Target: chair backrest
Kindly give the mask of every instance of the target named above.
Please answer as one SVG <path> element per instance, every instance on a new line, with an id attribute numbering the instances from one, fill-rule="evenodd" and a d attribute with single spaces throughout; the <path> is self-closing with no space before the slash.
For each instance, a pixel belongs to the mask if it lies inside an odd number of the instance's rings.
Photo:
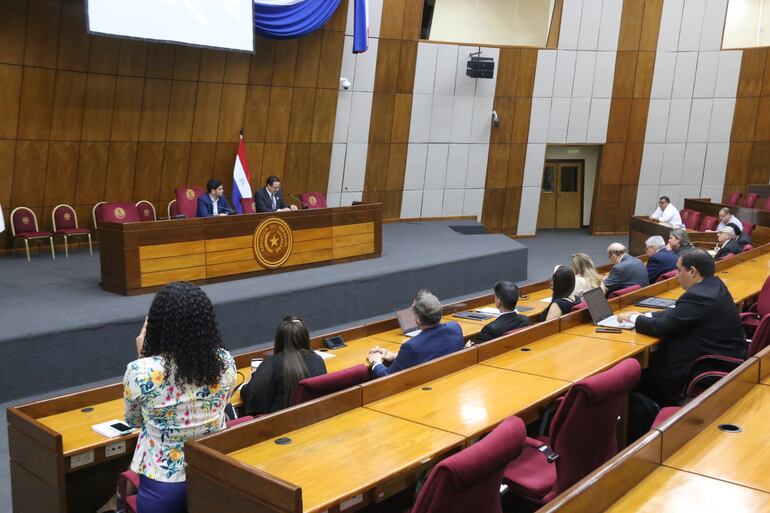
<path id="1" fill-rule="evenodd" d="M 758 194 L 754 193 L 747 193 L 745 197 L 744 198 L 743 204 L 742 206 L 746 208 L 753 208 L 755 204 L 758 197 Z"/>
<path id="2" fill-rule="evenodd" d="M 135 204 L 138 210 L 140 221 L 157 221 L 156 211 L 154 205 L 150 202 L 146 200 L 141 200 Z"/>
<path id="3" fill-rule="evenodd" d="M 683 223 L 687 223 L 692 212 L 694 212 L 693 210 L 685 208 L 680 209 L 680 217 Z"/>
<path id="4" fill-rule="evenodd" d="M 105 201 L 101 201 L 96 203 L 92 209 L 92 216 L 93 230 L 97 230 L 98 229 L 98 225 L 97 212 L 98 211 L 100 206 L 106 203 Z"/>
<path id="5" fill-rule="evenodd" d="M 675 277 L 677 273 L 676 269 L 663 273 L 657 278 L 656 282 L 660 282 L 665 280 L 671 278 Z"/>
<path id="6" fill-rule="evenodd" d="M 732 258 L 736 255 L 733 253 L 727 253 L 718 259 L 719 261 L 724 260 L 731 258 Z"/>
<path id="7" fill-rule="evenodd" d="M 11 226 L 12 234 L 14 237 L 19 234 L 39 231 L 35 213 L 29 207 L 17 207 L 12 210 L 10 215 L 11 221 Z"/>
<path id="8" fill-rule="evenodd" d="M 291 406 L 315 399 L 359 384 L 369 380 L 369 371 L 366 365 L 360 364 L 349 368 L 343 369 L 338 371 L 301 380 L 295 390 L 290 403 Z"/>
<path id="9" fill-rule="evenodd" d="M 467 448 L 445 459 L 435 466 L 420 491 L 411 513 L 463 513 L 472 511 L 476 513 L 501 513 L 500 488 L 503 472 L 507 464 L 518 457 L 523 447 L 526 436 L 526 429 L 523 422 L 517 417 L 510 417 L 502 422 L 484 438 Z"/>
<path id="10" fill-rule="evenodd" d="M 737 206 L 739 201 L 740 201 L 742 194 L 741 192 L 732 192 L 725 201 L 725 204 L 732 206 Z"/>
<path id="11" fill-rule="evenodd" d="M 576 304 L 572 307 L 571 312 L 578 311 L 587 308 L 587 304 L 584 300 Z"/>
<path id="12" fill-rule="evenodd" d="M 553 493 L 558 494 L 571 486 L 617 453 L 617 422 L 627 394 L 637 386 L 641 375 L 641 367 L 638 361 L 630 358 L 623 361 L 606 371 L 578 381 L 570 388 L 555 414 L 550 427 L 551 448 L 560 456 L 556 463 L 557 479 Z"/>
<path id="13" fill-rule="evenodd" d="M 770 196 L 766 198 L 765 199 L 761 208 L 764 210 L 770 210 Z"/>
<path id="14" fill-rule="evenodd" d="M 64 229 L 71 229 L 78 228 L 78 222 L 76 213 L 70 205 L 63 204 L 55 206 L 52 212 L 52 226 L 54 232 Z"/>
<path id="15" fill-rule="evenodd" d="M 635 284 L 628 287 L 622 288 L 610 293 L 608 297 L 610 299 L 624 295 L 639 289 L 642 287 L 637 284 Z"/>
<path id="16" fill-rule="evenodd" d="M 770 315 L 764 315 L 761 320 L 751 339 L 748 349 L 748 357 L 751 357 L 755 355 L 770 344 Z"/>
<path id="17" fill-rule="evenodd" d="M 768 276 L 763 285 L 758 296 L 756 304 L 757 310 L 758 315 L 763 318 L 770 313 L 770 276 Z"/>
<path id="18" fill-rule="evenodd" d="M 745 252 L 752 250 L 755 247 L 751 244 L 746 244 L 742 247 L 742 251 Z"/>
<path id="19" fill-rule="evenodd" d="M 139 222 L 140 220 L 139 213 L 135 204 L 131 203 L 102 203 L 96 210 L 96 219 L 98 223 L 102 221 L 107 222 L 120 223 Z"/>
<path id="20" fill-rule="evenodd" d="M 743 221 L 741 221 L 743 233 L 744 233 L 748 236 L 750 236 L 753 231 L 755 227 L 755 225 L 749 222 Z"/>
<path id="21" fill-rule="evenodd" d="M 169 219 L 173 218 L 173 217 L 178 215 L 179 213 L 177 206 L 177 201 L 178 200 L 174 199 L 168 203 L 167 208 L 167 215 Z"/>
<path id="22" fill-rule="evenodd" d="M 308 209 L 327 208 L 327 204 L 323 193 L 319 192 L 307 192 L 299 195 L 300 201 L 307 206 Z"/>
<path id="23" fill-rule="evenodd" d="M 250 198 L 241 198 L 241 204 L 242 210 L 244 214 L 249 214 L 256 213 L 256 207 L 254 197 Z"/>
<path id="24" fill-rule="evenodd" d="M 201 187 L 185 186 L 187 187 L 175 188 L 175 195 L 178 213 L 184 215 L 188 218 L 195 218 L 197 214 L 197 198 L 205 193 L 205 190 Z"/>
<path id="25" fill-rule="evenodd" d="M 717 229 L 718 223 L 718 218 L 713 216 L 704 216 L 697 229 L 699 231 L 713 231 Z"/>
<path id="26" fill-rule="evenodd" d="M 686 227 L 693 230 L 697 230 L 700 223 L 702 217 L 702 213 L 698 211 L 691 211 L 688 217 L 687 221 L 682 220 Z"/>

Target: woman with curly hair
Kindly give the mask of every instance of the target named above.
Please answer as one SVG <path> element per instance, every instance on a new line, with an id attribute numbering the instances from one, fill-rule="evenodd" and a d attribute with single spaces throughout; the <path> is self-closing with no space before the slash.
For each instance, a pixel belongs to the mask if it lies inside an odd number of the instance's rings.
<path id="1" fill-rule="evenodd" d="M 245 413 L 252 415 L 270 413 L 287 407 L 299 382 L 306 378 L 327 373 L 323 359 L 310 348 L 309 333 L 302 320 L 295 316 L 288 316 L 282 320 L 277 329 L 273 356 L 265 360 L 253 373 L 250 380 L 241 390 L 241 396 L 245 404 Z"/>
<path id="2" fill-rule="evenodd" d="M 186 511 L 186 497 L 184 443 L 225 428 L 225 408 L 236 387 L 236 370 L 233 358 L 224 348 L 211 301 L 199 287 L 186 282 L 172 282 L 162 288 L 154 298 L 143 328 L 136 341 L 139 358 L 128 364 L 124 379 L 125 421 L 140 432 L 130 469 L 140 475 L 140 485 L 137 496 L 137 509 L 143 513 L 181 513 Z"/>
<path id="3" fill-rule="evenodd" d="M 571 260 L 571 267 L 575 275 L 575 288 L 572 294 L 576 300 L 582 297 L 583 293 L 588 290 L 599 287 L 606 293 L 606 289 L 600 276 L 597 271 L 594 263 L 590 256 L 584 253 L 577 253 L 572 255 Z"/>

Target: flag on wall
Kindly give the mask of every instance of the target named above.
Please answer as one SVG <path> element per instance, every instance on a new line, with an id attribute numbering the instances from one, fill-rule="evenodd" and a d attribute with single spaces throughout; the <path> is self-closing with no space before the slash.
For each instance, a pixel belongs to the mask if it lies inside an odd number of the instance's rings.
<path id="1" fill-rule="evenodd" d="M 243 209 L 241 203 L 241 198 L 252 198 L 252 191 L 250 185 L 250 174 L 247 163 L 245 145 L 242 134 L 241 133 L 237 153 L 235 160 L 233 174 L 233 187 L 232 198 L 235 209 L 238 214 L 243 214 Z"/>
<path id="2" fill-rule="evenodd" d="M 353 53 L 361 53 L 368 50 L 369 24 L 369 15 L 368 0 L 355 0 L 354 9 L 354 30 Z"/>
<path id="3" fill-rule="evenodd" d="M 0 204 L 0 233 L 2 233 L 5 229 L 4 217 L 3 216 L 2 207 Z"/>

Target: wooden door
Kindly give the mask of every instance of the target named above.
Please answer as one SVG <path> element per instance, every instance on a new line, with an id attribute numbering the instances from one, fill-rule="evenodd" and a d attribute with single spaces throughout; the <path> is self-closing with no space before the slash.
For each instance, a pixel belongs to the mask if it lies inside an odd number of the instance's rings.
<path id="1" fill-rule="evenodd" d="M 583 161 L 547 161 L 544 166 L 537 228 L 580 228 L 582 224 Z"/>

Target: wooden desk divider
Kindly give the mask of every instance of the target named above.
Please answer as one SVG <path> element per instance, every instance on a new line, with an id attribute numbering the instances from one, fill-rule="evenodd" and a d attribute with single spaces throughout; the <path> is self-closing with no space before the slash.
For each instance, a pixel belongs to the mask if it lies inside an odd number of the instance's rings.
<path id="1" fill-rule="evenodd" d="M 713 202 L 708 198 L 695 198 L 691 199 L 685 199 L 683 207 L 701 212 L 705 216 L 718 217 L 721 208 L 726 207 L 730 209 L 731 213 L 741 221 L 751 223 L 756 225 L 754 230 L 751 235 L 752 240 L 755 245 L 762 245 L 770 242 L 770 212 L 764 210 L 759 208 L 751 208 L 732 206 L 717 202 Z"/>
<path id="2" fill-rule="evenodd" d="M 647 216 L 630 216 L 629 221 L 629 236 L 628 249 L 629 253 L 636 256 L 645 254 L 645 241 L 651 236 L 658 235 L 663 237 L 664 241 L 668 241 L 672 227 L 668 225 L 650 221 Z M 713 244 L 718 240 L 715 232 L 708 232 L 688 231 L 688 235 L 693 243 L 698 242 L 707 242 Z"/>
<path id="3" fill-rule="evenodd" d="M 760 369 L 759 372 L 759 381 L 767 383 L 770 378 L 770 346 L 768 346 L 754 356 L 759 362 Z"/>
<path id="4" fill-rule="evenodd" d="M 679 286 L 678 280 L 676 278 L 672 278 L 663 281 L 654 283 L 625 295 L 613 299 L 613 300 L 618 299 L 619 301 L 614 304 L 618 305 L 618 310 L 625 308 L 634 306 L 634 303 L 647 297 L 659 295 Z"/>
<path id="5" fill-rule="evenodd" d="M 509 335 L 505 335 L 477 345 L 478 351 L 478 361 L 481 362 L 507 352 L 521 347 L 541 339 L 559 333 L 559 319 L 555 319 L 550 321 L 533 325 Z"/>

